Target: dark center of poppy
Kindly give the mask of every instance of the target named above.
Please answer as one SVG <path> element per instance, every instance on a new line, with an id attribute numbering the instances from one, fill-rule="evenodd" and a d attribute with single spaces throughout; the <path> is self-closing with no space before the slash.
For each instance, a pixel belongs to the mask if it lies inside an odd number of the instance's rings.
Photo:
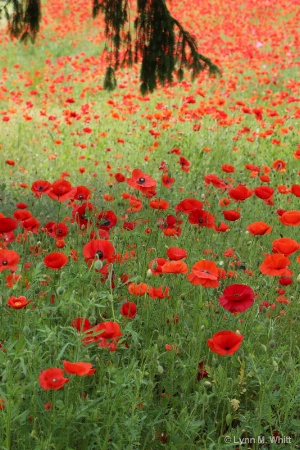
<path id="1" fill-rule="evenodd" d="M 62 231 L 61 228 L 60 230 L 59 228 L 58 233 L 60 233 L 61 235 Z"/>
<path id="2" fill-rule="evenodd" d="M 102 224 L 102 226 L 106 226 L 106 227 L 110 225 L 111 221 L 109 220 L 105 220 Z"/>
<path id="3" fill-rule="evenodd" d="M 52 380 L 53 383 L 56 383 L 57 381 L 56 377 L 55 379 L 54 377 Z"/>
<path id="4" fill-rule="evenodd" d="M 239 297 L 240 295 L 241 294 L 235 293 L 234 292 L 234 297 Z"/>
<path id="5" fill-rule="evenodd" d="M 78 197 L 78 199 L 83 199 L 84 198 L 83 194 L 79 194 Z"/>
<path id="6" fill-rule="evenodd" d="M 102 251 L 100 250 L 99 250 L 94 254 L 99 256 L 98 257 L 100 260 L 104 255 Z"/>
<path id="7" fill-rule="evenodd" d="M 2 260 L 2 265 L 6 266 L 8 263 L 5 259 L 3 262 Z"/>
<path id="8" fill-rule="evenodd" d="M 204 221 L 201 217 L 198 221 L 201 225 Z"/>
<path id="9" fill-rule="evenodd" d="M 39 187 L 38 185 L 38 191 L 40 191 L 40 192 L 44 190 L 44 187 L 40 185 Z"/>
<path id="10" fill-rule="evenodd" d="M 226 350 L 230 350 L 230 347 L 228 346 L 223 348 Z"/>
<path id="11" fill-rule="evenodd" d="M 146 180 L 144 179 L 146 178 L 140 177 L 137 182 L 140 184 L 144 184 Z"/>

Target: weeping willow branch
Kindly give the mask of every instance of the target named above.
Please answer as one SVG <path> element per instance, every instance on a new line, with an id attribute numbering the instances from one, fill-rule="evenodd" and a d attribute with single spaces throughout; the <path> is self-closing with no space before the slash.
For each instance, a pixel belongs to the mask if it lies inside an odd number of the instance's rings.
<path id="1" fill-rule="evenodd" d="M 0 10 L 0 19 L 3 10 L 7 20 L 8 26 L 8 32 L 11 37 L 19 39 L 26 42 L 28 38 L 34 43 L 36 37 L 39 30 L 39 26 L 41 18 L 41 7 L 40 0 L 8 0 L 5 4 Z"/>

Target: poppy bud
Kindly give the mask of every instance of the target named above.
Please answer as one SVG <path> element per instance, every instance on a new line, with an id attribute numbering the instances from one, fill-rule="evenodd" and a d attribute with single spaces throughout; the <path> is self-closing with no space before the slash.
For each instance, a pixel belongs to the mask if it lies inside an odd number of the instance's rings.
<path id="1" fill-rule="evenodd" d="M 146 275 L 147 278 L 151 278 L 152 274 L 152 273 L 151 269 L 148 269 Z"/>
<path id="2" fill-rule="evenodd" d="M 270 348 L 274 348 L 276 345 L 275 341 L 273 340 L 272 339 L 269 343 Z"/>
<path id="3" fill-rule="evenodd" d="M 210 388 L 212 385 L 212 383 L 208 381 L 206 381 L 203 383 L 206 388 Z"/>
<path id="4" fill-rule="evenodd" d="M 296 279 L 298 283 L 299 281 L 300 283 L 300 274 L 299 274 Z"/>
<path id="5" fill-rule="evenodd" d="M 160 365 L 157 366 L 157 371 L 159 374 L 163 374 L 164 372 L 164 370 L 162 366 Z"/>
<path id="6" fill-rule="evenodd" d="M 180 297 L 183 301 L 185 299 L 186 295 L 185 293 L 181 293 Z"/>
<path id="7" fill-rule="evenodd" d="M 59 295 L 59 296 L 64 294 L 65 290 L 62 286 L 60 286 L 58 287 L 56 293 L 57 291 L 57 295 Z"/>
<path id="8" fill-rule="evenodd" d="M 102 261 L 98 259 L 98 261 L 97 259 L 94 263 L 94 267 L 97 271 L 98 270 L 102 269 L 103 265 Z"/>
<path id="9" fill-rule="evenodd" d="M 232 421 L 232 416 L 229 412 L 226 416 L 226 423 L 229 427 L 231 425 Z"/>

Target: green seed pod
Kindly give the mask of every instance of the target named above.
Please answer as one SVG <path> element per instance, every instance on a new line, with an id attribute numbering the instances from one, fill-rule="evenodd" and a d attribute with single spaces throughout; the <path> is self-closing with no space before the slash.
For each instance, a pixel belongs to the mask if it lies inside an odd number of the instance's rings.
<path id="1" fill-rule="evenodd" d="M 59 286 L 56 291 L 58 296 L 60 296 L 64 294 L 65 292 L 65 288 L 64 288 L 61 286 Z"/>
<path id="2" fill-rule="evenodd" d="M 94 268 L 97 270 L 101 270 L 103 266 L 103 264 L 101 260 L 96 260 L 94 263 Z"/>
<path id="3" fill-rule="evenodd" d="M 229 412 L 226 416 L 226 423 L 229 427 L 232 423 L 232 416 Z"/>

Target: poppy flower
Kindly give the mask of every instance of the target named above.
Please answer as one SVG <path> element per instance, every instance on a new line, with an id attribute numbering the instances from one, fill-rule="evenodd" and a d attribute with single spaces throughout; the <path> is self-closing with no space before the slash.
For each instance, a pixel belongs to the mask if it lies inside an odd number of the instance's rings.
<path id="1" fill-rule="evenodd" d="M 71 325 L 72 327 L 77 329 L 77 331 L 81 331 L 83 332 L 91 328 L 91 324 L 88 318 L 74 318 Z"/>
<path id="2" fill-rule="evenodd" d="M 294 210 L 289 210 L 291 211 L 286 211 L 283 215 L 279 217 L 280 222 L 284 225 L 287 226 L 299 226 L 300 224 L 300 211 Z"/>
<path id="3" fill-rule="evenodd" d="M 166 259 L 162 258 L 157 258 L 149 262 L 149 268 L 151 271 L 153 275 L 158 275 L 162 274 L 162 268 L 165 263 L 168 262 Z"/>
<path id="4" fill-rule="evenodd" d="M 254 292 L 251 287 L 243 284 L 233 284 L 226 287 L 223 292 L 222 296 L 219 297 L 220 305 L 224 307 L 224 308 L 232 313 L 243 312 L 247 309 L 251 307 L 254 302 L 254 298 L 255 296 Z"/>
<path id="5" fill-rule="evenodd" d="M 162 177 L 162 185 L 167 188 L 170 189 L 174 183 L 175 182 L 174 178 L 169 176 L 170 175 L 164 174 Z"/>
<path id="6" fill-rule="evenodd" d="M 85 229 L 87 228 L 87 226 L 92 224 L 92 220 L 91 219 L 87 217 L 89 211 L 93 212 L 95 210 L 95 206 L 91 203 L 87 202 L 88 203 L 83 203 L 82 205 L 75 207 L 72 211 L 72 216 L 74 221 L 78 223 L 79 227 Z"/>
<path id="7" fill-rule="evenodd" d="M 227 173 L 233 173 L 235 170 L 234 166 L 227 164 L 223 164 L 221 168 L 222 170 L 223 171 Z"/>
<path id="8" fill-rule="evenodd" d="M 148 285 L 145 283 L 140 283 L 138 284 L 134 283 L 130 283 L 128 286 L 128 290 L 130 294 L 142 296 L 146 294 L 148 290 Z"/>
<path id="9" fill-rule="evenodd" d="M 204 176 L 204 180 L 207 186 L 211 184 L 213 184 L 213 186 L 224 191 L 226 189 L 229 187 L 225 182 L 216 175 L 214 174 L 208 174 Z"/>
<path id="10" fill-rule="evenodd" d="M 121 306 L 120 311 L 121 315 L 129 319 L 131 319 L 135 317 L 137 313 L 137 307 L 135 303 L 133 302 L 126 302 Z"/>
<path id="11" fill-rule="evenodd" d="M 170 260 L 172 260 L 177 261 L 187 257 L 187 253 L 186 250 L 178 247 L 169 247 L 167 251 L 167 255 Z"/>
<path id="12" fill-rule="evenodd" d="M 239 185 L 238 187 L 231 189 L 228 191 L 228 195 L 233 199 L 238 202 L 239 201 L 243 201 L 252 196 L 252 190 L 248 189 L 247 187 L 243 185 Z"/>
<path id="13" fill-rule="evenodd" d="M 64 360 L 63 359 L 64 370 L 66 373 L 70 374 L 79 375 L 77 376 L 93 375 L 97 369 L 93 369 L 92 365 L 91 363 L 81 362 L 71 362 Z"/>
<path id="14" fill-rule="evenodd" d="M 76 195 L 76 192 L 77 188 L 72 188 L 72 187 L 71 183 L 66 180 L 62 179 L 56 181 L 52 184 L 51 188 L 48 193 L 49 197 L 54 200 L 58 200 L 59 202 L 63 202 L 72 198 Z"/>
<path id="15" fill-rule="evenodd" d="M 8 233 L 12 231 L 17 228 L 18 224 L 16 221 L 17 220 L 11 219 L 13 218 L 0 217 L 0 233 Z"/>
<path id="16" fill-rule="evenodd" d="M 59 252 L 51 252 L 53 253 L 47 255 L 44 259 L 44 264 L 49 268 L 53 270 L 58 270 L 65 266 L 66 265 L 68 261 L 68 257 L 63 253 Z"/>
<path id="17" fill-rule="evenodd" d="M 13 213 L 14 218 L 19 222 L 27 219 L 31 217 L 32 217 L 32 215 L 30 211 L 26 210 L 18 210 Z"/>
<path id="18" fill-rule="evenodd" d="M 291 262 L 287 257 L 282 254 L 274 254 L 270 255 L 267 255 L 265 261 L 260 265 L 260 269 L 261 273 L 271 276 L 289 276 L 293 274 L 292 270 L 287 269 L 287 266 L 291 264 Z"/>
<path id="19" fill-rule="evenodd" d="M 264 222 L 260 221 L 261 222 L 255 222 L 247 226 L 246 228 L 249 232 L 250 234 L 255 235 L 262 235 L 269 234 L 272 230 L 272 226 L 270 226 Z"/>
<path id="20" fill-rule="evenodd" d="M 39 383 L 41 387 L 45 390 L 57 390 L 62 389 L 65 383 L 69 382 L 69 378 L 64 378 L 64 373 L 62 369 L 60 368 L 49 368 L 49 369 L 42 371 L 41 372 L 39 376 Z"/>
<path id="21" fill-rule="evenodd" d="M 204 362 L 202 361 L 198 363 L 198 367 L 197 380 L 199 381 L 208 376 L 208 372 L 204 369 Z"/>
<path id="22" fill-rule="evenodd" d="M 201 201 L 194 199 L 188 198 L 183 200 L 178 204 L 176 205 L 174 209 L 178 212 L 182 212 L 185 214 L 189 214 L 192 210 L 197 209 L 201 209 L 203 208 L 203 204 Z"/>
<path id="23" fill-rule="evenodd" d="M 146 194 L 149 190 L 154 191 L 156 187 L 156 181 L 153 179 L 148 175 L 144 173 L 139 169 L 134 169 L 132 173 L 131 177 L 126 180 L 128 185 Z"/>
<path id="24" fill-rule="evenodd" d="M 108 230 L 116 225 L 117 221 L 117 217 L 115 213 L 111 210 L 107 211 L 101 211 L 97 218 L 97 226 L 101 229 Z"/>
<path id="25" fill-rule="evenodd" d="M 207 343 L 209 347 L 213 352 L 218 354 L 222 356 L 234 354 L 239 348 L 243 340 L 244 336 L 229 330 L 224 330 L 214 334 L 213 337 L 207 340 Z"/>
<path id="26" fill-rule="evenodd" d="M 163 290 L 162 286 L 161 286 L 157 288 L 153 287 L 149 287 L 147 292 L 150 297 L 154 299 L 158 299 L 157 298 L 161 299 L 166 298 L 170 298 L 169 293 L 169 288 L 167 285 L 164 290 Z"/>
<path id="27" fill-rule="evenodd" d="M 114 176 L 117 182 L 125 182 L 126 180 L 125 176 L 124 175 L 120 173 L 116 173 Z"/>
<path id="28" fill-rule="evenodd" d="M 38 180 L 32 183 L 31 190 L 34 194 L 34 195 L 39 198 L 42 195 L 48 194 L 48 193 L 51 189 L 52 186 L 51 183 L 45 180 Z"/>
<path id="29" fill-rule="evenodd" d="M 87 200 L 91 197 L 91 193 L 89 189 L 87 187 L 83 186 L 77 186 L 75 195 L 74 196 L 74 200 L 81 200 L 79 201 Z"/>
<path id="30" fill-rule="evenodd" d="M 232 210 L 224 210 L 226 211 L 222 211 L 223 215 L 225 219 L 226 220 L 230 221 L 234 221 L 238 220 L 241 216 L 241 215 L 238 211 Z"/>
<path id="31" fill-rule="evenodd" d="M 15 297 L 16 296 L 11 296 L 8 300 L 7 305 L 15 309 L 20 309 L 24 308 L 30 303 L 31 303 L 30 301 L 28 302 L 25 296 Z"/>
<path id="32" fill-rule="evenodd" d="M 259 186 L 254 189 L 254 195 L 263 200 L 268 199 L 274 194 L 274 189 L 271 188 L 267 186 Z"/>
<path id="33" fill-rule="evenodd" d="M 0 272 L 4 271 L 5 270 L 9 270 L 13 271 L 13 272 L 17 270 L 17 265 L 20 259 L 20 257 L 18 253 L 12 250 L 4 249 L 0 249 Z"/>
<path id="34" fill-rule="evenodd" d="M 118 323 L 111 321 L 107 321 L 109 322 L 103 322 L 97 325 L 92 329 L 94 334 L 95 333 L 101 332 L 95 337 L 96 340 L 101 339 L 117 339 L 123 335 L 123 334 L 120 330 L 120 326 Z"/>
<path id="35" fill-rule="evenodd" d="M 288 238 L 279 238 L 281 239 L 277 239 L 272 242 L 272 252 L 275 253 L 279 253 L 284 255 L 285 256 L 289 256 L 300 249 L 300 244 L 295 240 Z"/>
<path id="36" fill-rule="evenodd" d="M 29 206 L 25 203 L 23 202 L 18 202 L 16 205 L 17 208 L 21 209 L 25 209 Z"/>
<path id="37" fill-rule="evenodd" d="M 171 273 L 175 274 L 182 273 L 184 274 L 188 272 L 188 268 L 187 264 L 180 260 L 178 262 L 177 260 L 175 261 L 166 262 L 162 267 L 162 273 Z"/>
<path id="38" fill-rule="evenodd" d="M 107 262 L 111 262 L 115 259 L 114 258 L 115 249 L 112 243 L 106 240 L 93 240 L 89 242 L 84 246 L 83 250 L 83 254 L 87 261 L 88 260 L 98 259 L 101 260 L 106 260 Z"/>
<path id="39" fill-rule="evenodd" d="M 203 260 L 196 262 L 192 268 L 192 273 L 187 276 L 188 280 L 195 285 L 202 285 L 203 287 L 207 287 L 214 288 L 219 286 L 218 277 L 218 272 L 219 274 L 218 268 L 214 262 L 206 260 Z"/>
<path id="40" fill-rule="evenodd" d="M 40 227 L 40 222 L 34 217 L 29 217 L 28 219 L 22 220 L 20 222 L 20 226 L 24 228 L 27 231 L 29 231 L 33 233 L 38 233 L 38 231 Z"/>
<path id="41" fill-rule="evenodd" d="M 56 224 L 55 229 L 55 237 L 58 238 L 63 238 L 67 236 L 69 231 L 67 226 L 63 222 L 61 223 Z"/>
<path id="42" fill-rule="evenodd" d="M 150 201 L 149 206 L 154 209 L 165 210 L 167 210 L 170 206 L 169 202 L 165 201 L 167 200 L 159 199 L 154 199 Z"/>
<path id="43" fill-rule="evenodd" d="M 214 215 L 210 213 L 207 211 L 200 209 L 195 209 L 189 213 L 188 220 L 190 224 L 196 225 L 200 227 L 213 228 L 214 226 Z"/>
<path id="44" fill-rule="evenodd" d="M 293 279 L 290 277 L 281 277 L 278 281 L 279 284 L 283 286 L 287 286 L 293 284 Z"/>
<path id="45" fill-rule="evenodd" d="M 287 163 L 284 161 L 280 159 L 279 159 L 275 161 L 274 161 L 272 165 L 272 169 L 273 167 L 277 172 L 281 172 L 282 173 L 286 171 L 286 169 Z"/>
<path id="46" fill-rule="evenodd" d="M 187 172 L 189 172 L 191 164 L 186 158 L 182 156 L 182 158 L 181 156 L 178 162 L 180 164 L 182 171 Z"/>

